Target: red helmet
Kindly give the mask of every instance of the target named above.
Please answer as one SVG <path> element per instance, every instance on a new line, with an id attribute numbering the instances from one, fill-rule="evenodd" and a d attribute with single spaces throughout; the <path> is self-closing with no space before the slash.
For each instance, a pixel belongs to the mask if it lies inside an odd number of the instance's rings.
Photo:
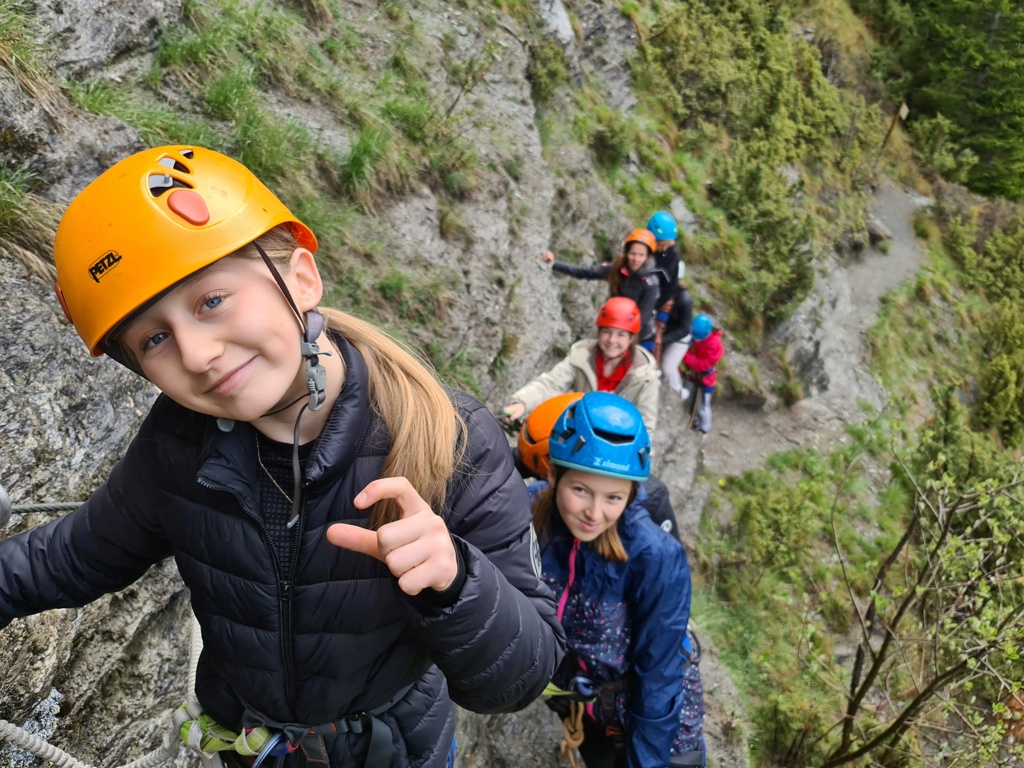
<path id="1" fill-rule="evenodd" d="M 543 402 L 533 410 L 523 424 L 518 437 L 518 449 L 525 465 L 542 478 L 546 478 L 550 464 L 549 457 L 549 439 L 553 426 L 568 406 L 580 399 L 584 395 L 579 392 L 572 392 L 553 397 Z"/>
<path id="2" fill-rule="evenodd" d="M 641 320 L 639 307 L 632 299 L 620 296 L 611 298 L 603 305 L 598 314 L 596 324 L 598 328 L 607 327 L 618 328 L 638 335 L 641 328 Z"/>
<path id="3" fill-rule="evenodd" d="M 629 233 L 624 242 L 624 251 L 628 249 L 631 243 L 638 242 L 643 244 L 648 247 L 650 254 L 655 252 L 657 243 L 655 235 L 647 229 L 636 229 Z"/>

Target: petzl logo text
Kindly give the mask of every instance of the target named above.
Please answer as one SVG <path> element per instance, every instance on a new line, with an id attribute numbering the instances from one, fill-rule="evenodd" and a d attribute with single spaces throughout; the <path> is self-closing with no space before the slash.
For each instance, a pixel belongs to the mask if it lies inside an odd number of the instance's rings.
<path id="1" fill-rule="evenodd" d="M 119 264 L 122 258 L 116 251 L 109 251 L 92 264 L 89 269 L 90 276 L 97 282 L 111 270 Z"/>

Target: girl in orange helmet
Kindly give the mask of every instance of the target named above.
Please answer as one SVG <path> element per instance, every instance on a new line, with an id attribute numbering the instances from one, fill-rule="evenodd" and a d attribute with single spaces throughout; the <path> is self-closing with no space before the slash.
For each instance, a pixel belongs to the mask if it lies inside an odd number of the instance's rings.
<path id="1" fill-rule="evenodd" d="M 502 419 L 508 423 L 516 423 L 544 401 L 561 393 L 599 391 L 613 392 L 635 404 L 640 411 L 650 431 L 657 425 L 659 386 L 658 367 L 652 354 L 637 343 L 642 323 L 641 311 L 633 300 L 625 297 L 612 297 L 601 307 L 596 320 L 597 338 L 581 340 L 572 345 L 567 356 L 552 369 L 540 375 L 514 393 L 502 413 Z"/>
<path id="2" fill-rule="evenodd" d="M 542 692 L 563 652 L 564 639 L 551 596 L 534 568 L 528 498 L 501 431 L 478 401 L 441 387 L 421 362 L 376 328 L 336 310 L 317 310 L 324 288 L 314 257 L 317 239 L 248 169 L 227 157 L 200 147 L 171 146 L 143 151 L 114 165 L 76 196 L 61 220 L 54 245 L 60 303 L 92 355 L 106 354 L 150 380 L 162 391 L 129 449 L 103 486 L 80 508 L 48 525 L 0 542 L 0 624 L 50 608 L 78 606 L 129 585 L 164 557 L 175 557 L 205 641 L 194 693 L 205 715 L 229 730 L 267 728 L 278 765 L 451 766 L 456 698 L 463 707 L 491 712 L 521 708 Z"/>
<path id="3" fill-rule="evenodd" d="M 654 320 L 660 289 L 658 277 L 654 272 L 654 257 L 656 242 L 654 234 L 645 229 L 635 229 L 627 235 L 621 251 L 611 262 L 595 265 L 578 265 L 557 261 L 551 251 L 544 252 L 542 258 L 553 270 L 580 279 L 608 280 L 610 297 L 621 296 L 632 299 L 639 307 L 641 322 L 639 341 L 648 351 L 653 351 L 655 331 Z"/>

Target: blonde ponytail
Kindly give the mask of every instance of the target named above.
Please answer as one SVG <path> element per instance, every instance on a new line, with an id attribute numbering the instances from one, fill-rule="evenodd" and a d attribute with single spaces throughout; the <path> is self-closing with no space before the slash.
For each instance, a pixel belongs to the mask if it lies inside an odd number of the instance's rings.
<path id="1" fill-rule="evenodd" d="M 423 362 L 384 332 L 364 321 L 331 308 L 320 308 L 329 329 L 340 334 L 360 352 L 367 367 L 371 407 L 384 423 L 391 440 L 391 448 L 381 472 L 381 477 L 405 477 L 436 513 L 441 514 L 445 504 L 448 482 L 455 472 L 465 452 L 467 428 L 446 392 Z M 375 505 L 369 520 L 369 527 L 375 529 L 400 517 L 401 511 L 395 501 L 385 500 Z"/>

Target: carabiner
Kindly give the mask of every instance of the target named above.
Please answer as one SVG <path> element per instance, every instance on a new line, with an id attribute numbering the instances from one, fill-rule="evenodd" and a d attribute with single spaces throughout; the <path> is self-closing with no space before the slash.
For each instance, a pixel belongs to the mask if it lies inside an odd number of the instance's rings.
<path id="1" fill-rule="evenodd" d="M 593 681 L 584 676 L 575 676 L 570 681 L 570 686 L 581 701 L 589 701 L 594 699 L 596 695 L 595 687 Z"/>

